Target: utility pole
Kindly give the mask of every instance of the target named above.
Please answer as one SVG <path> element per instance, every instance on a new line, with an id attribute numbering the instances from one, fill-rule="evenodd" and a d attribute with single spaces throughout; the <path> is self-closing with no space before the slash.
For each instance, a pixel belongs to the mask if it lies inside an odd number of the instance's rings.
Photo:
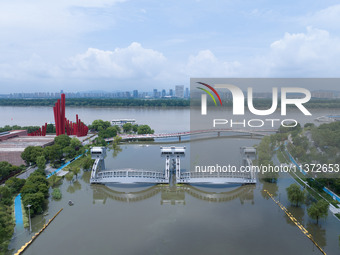
<path id="1" fill-rule="evenodd" d="M 27 205 L 29 212 L 29 223 L 30 231 L 29 229 L 30 233 L 32 232 L 31 225 L 30 211 L 30 209 L 31 205 L 29 204 Z"/>

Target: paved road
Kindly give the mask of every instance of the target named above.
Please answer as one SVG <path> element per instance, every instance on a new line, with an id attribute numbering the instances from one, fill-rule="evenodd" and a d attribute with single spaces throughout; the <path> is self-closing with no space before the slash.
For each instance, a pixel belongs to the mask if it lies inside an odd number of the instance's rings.
<path id="1" fill-rule="evenodd" d="M 17 178 L 22 179 L 27 179 L 31 173 L 32 173 L 38 168 L 36 167 L 29 167 L 27 171 L 17 176 Z"/>

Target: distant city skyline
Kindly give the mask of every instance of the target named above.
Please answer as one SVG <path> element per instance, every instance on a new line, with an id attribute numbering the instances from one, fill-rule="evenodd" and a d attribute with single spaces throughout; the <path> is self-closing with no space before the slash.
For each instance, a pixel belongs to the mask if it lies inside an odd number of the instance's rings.
<path id="1" fill-rule="evenodd" d="M 184 87 L 184 85 L 175 85 L 175 94 L 173 93 L 174 89 L 163 89 L 159 92 L 157 89 L 153 89 L 153 91 L 140 91 L 136 89 L 129 91 L 115 91 L 111 92 L 107 91 L 90 91 L 70 92 L 62 90 L 58 92 L 25 92 L 4 94 L 0 94 L 0 98 L 59 98 L 63 92 L 70 98 L 87 98 L 91 97 L 104 98 L 189 98 L 190 94 L 190 90 L 188 87 Z M 180 86 L 181 90 L 178 89 Z"/>
<path id="2" fill-rule="evenodd" d="M 0 99 L 3 98 L 21 98 L 25 99 L 34 98 L 39 98 L 43 99 L 50 98 L 59 98 L 62 93 L 65 93 L 68 98 L 135 98 L 144 99 L 171 98 L 181 98 L 190 99 L 190 88 L 183 86 L 183 89 L 178 89 L 180 86 L 176 86 L 174 91 L 173 89 L 163 89 L 159 92 L 156 88 L 151 91 L 141 91 L 137 90 L 127 91 L 117 91 L 113 92 L 103 91 L 91 91 L 73 92 L 69 92 L 61 90 L 60 92 L 42 92 L 20 93 L 0 94 Z M 312 98 L 339 99 L 340 97 L 340 90 L 312 90 L 311 93 Z M 272 93 L 268 92 L 254 92 L 253 94 L 254 98 L 272 98 Z M 229 92 L 225 92 L 223 96 L 227 99 L 232 99 L 232 94 Z M 177 87 L 177 94 L 176 91 L 176 87 Z M 246 94 L 246 91 L 243 92 Z"/>
<path id="3" fill-rule="evenodd" d="M 250 77 L 339 77 L 340 60 L 340 4 L 334 0 L 311 2 L 306 0 L 268 1 L 224 1 L 214 0 L 160 1 L 107 0 L 89 1 L 84 0 L 62 1 L 51 1 L 33 0 L 29 2 L 22 0 L 15 1 L 2 1 L 0 5 L 0 94 L 4 94 L 37 91 L 58 91 L 65 88 L 70 92 L 93 90 L 115 91 L 120 90 L 159 91 L 180 84 L 189 87 L 191 77 L 233 77 L 237 78 Z M 315 90 L 319 87 L 310 85 L 309 90 Z M 268 90 L 265 85 L 260 89 Z"/>

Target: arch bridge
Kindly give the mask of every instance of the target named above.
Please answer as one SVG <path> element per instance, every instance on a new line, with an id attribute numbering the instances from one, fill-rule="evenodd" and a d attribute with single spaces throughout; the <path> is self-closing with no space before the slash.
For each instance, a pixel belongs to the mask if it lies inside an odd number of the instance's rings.
<path id="1" fill-rule="evenodd" d="M 161 171 L 154 171 L 138 169 L 124 169 L 106 170 L 104 160 L 106 153 L 106 149 L 103 147 L 93 147 L 91 150 L 91 156 L 95 161 L 92 168 L 90 182 L 91 184 L 98 183 L 104 184 L 107 183 L 135 184 L 141 183 L 158 184 L 169 184 L 172 177 L 175 183 L 194 184 L 229 184 L 233 183 L 238 184 L 251 184 L 256 183 L 256 176 L 253 170 L 252 161 L 255 157 L 256 150 L 254 148 L 242 147 L 241 152 L 243 156 L 243 165 L 249 166 L 250 171 L 246 172 L 227 172 L 205 173 L 181 170 L 181 159 L 185 158 L 186 151 L 186 147 L 178 147 L 172 146 L 170 147 L 160 147 L 161 153 L 161 157 L 165 158 L 165 168 Z"/>

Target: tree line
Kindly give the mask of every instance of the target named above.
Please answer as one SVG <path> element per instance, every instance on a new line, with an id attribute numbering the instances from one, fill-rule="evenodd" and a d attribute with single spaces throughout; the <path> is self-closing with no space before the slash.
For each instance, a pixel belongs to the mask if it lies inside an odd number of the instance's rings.
<path id="1" fill-rule="evenodd" d="M 187 99 L 130 99 L 108 98 L 68 98 L 66 101 L 66 106 L 89 106 L 112 107 L 186 107 L 190 105 L 190 101 Z M 54 106 L 56 99 L 0 99 L 0 106 Z"/>
<path id="2" fill-rule="evenodd" d="M 85 149 L 77 138 L 71 138 L 66 135 L 62 135 L 54 138 L 54 145 L 43 148 L 36 146 L 28 146 L 21 155 L 27 166 L 31 165 L 35 165 L 38 169 L 33 172 L 26 180 L 17 178 L 14 176 L 5 181 L 5 185 L 0 186 L 0 254 L 4 254 L 7 250 L 8 245 L 13 233 L 14 227 L 12 206 L 15 196 L 21 192 L 22 201 L 26 214 L 28 209 L 26 205 L 31 204 L 30 211 L 32 216 L 42 213 L 46 207 L 50 184 L 45 175 L 45 168 L 47 161 L 56 167 L 61 165 L 64 160 L 73 158 L 78 155 L 84 153 Z M 25 167 L 23 166 L 20 167 L 14 166 L 7 162 L 0 162 L 0 177 L 3 181 L 9 175 L 14 172 L 22 171 Z M 85 157 L 83 163 L 84 168 L 89 168 L 93 163 L 90 157 Z M 51 187 L 56 183 L 57 178 L 54 174 L 51 178 Z M 79 174 L 80 169 L 76 168 L 72 169 L 72 176 Z M 61 194 L 53 190 L 53 197 L 60 198 Z"/>
<path id="3" fill-rule="evenodd" d="M 308 207 L 307 212 L 310 218 L 316 220 L 317 225 L 318 223 L 320 218 L 326 218 L 328 214 L 329 203 L 326 201 L 322 199 L 321 199 L 316 202 L 314 202 Z M 299 185 L 294 183 L 295 184 L 291 184 L 288 188 L 286 188 L 288 199 L 293 205 L 297 207 L 306 202 L 306 191 L 301 189 Z"/>
<path id="4" fill-rule="evenodd" d="M 332 164 L 340 164 L 340 121 L 322 124 L 318 127 L 311 123 L 306 123 L 303 129 L 299 124 L 293 128 L 280 127 L 279 132 L 287 137 L 290 136 L 292 143 L 289 143 L 287 147 L 293 157 L 303 164 L 323 164 L 327 165 Z M 340 173 L 334 172 L 332 173 L 328 172 L 326 173 L 317 173 L 317 176 L 310 177 L 306 179 L 310 186 L 321 192 L 325 186 L 336 193 L 340 194 Z M 312 143 L 305 134 L 307 132 L 311 133 Z"/>
<path id="5" fill-rule="evenodd" d="M 3 126 L 5 127 L 0 127 L 0 133 L 9 131 L 14 130 L 27 130 L 28 134 L 29 133 L 33 132 L 42 127 L 38 126 L 25 126 L 13 125 L 14 126 L 7 125 Z M 51 134 L 55 134 L 56 132 L 55 126 L 52 124 L 47 124 L 47 126 L 46 133 Z"/>
<path id="6" fill-rule="evenodd" d="M 39 146 L 29 146 L 22 152 L 21 157 L 25 162 L 27 166 L 36 164 L 39 162 L 39 158 L 43 157 L 46 161 L 50 162 L 53 167 L 59 167 L 65 160 L 74 158 L 76 156 L 85 153 L 85 148 L 77 138 L 71 138 L 66 135 L 60 135 L 54 138 L 54 144 L 50 146 L 43 148 Z"/>
<path id="7" fill-rule="evenodd" d="M 174 98 L 168 99 L 140 99 L 118 98 L 68 98 L 66 101 L 66 106 L 88 106 L 111 107 L 180 107 L 199 106 L 201 103 L 200 99 L 196 98 L 191 100 L 187 99 Z M 56 99 L 18 99 L 0 98 L 0 106 L 54 106 Z M 340 108 L 340 99 L 322 99 L 312 98 L 310 101 L 304 104 L 308 108 Z M 270 108 L 272 105 L 272 98 L 254 98 L 253 103 L 255 108 Z M 229 99 L 222 99 L 223 106 L 232 107 L 233 101 Z M 214 104 L 213 100 L 208 100 L 207 104 L 213 106 Z M 280 99 L 278 99 L 278 106 L 282 105 Z M 296 107 L 292 105 L 287 105 L 287 107 Z M 247 103 L 245 99 L 245 106 Z"/>
<path id="8" fill-rule="evenodd" d="M 118 125 L 112 126 L 111 127 L 111 123 L 108 121 L 104 121 L 100 119 L 96 120 L 94 120 L 91 125 L 88 126 L 90 131 L 99 133 L 98 134 L 98 138 L 95 139 L 95 144 L 103 146 L 106 146 L 105 138 L 110 138 L 115 137 L 121 133 L 125 133 L 146 134 L 152 134 L 155 132 L 154 131 L 150 126 L 146 125 L 142 125 L 127 123 L 123 124 L 122 127 L 116 126 Z"/>

